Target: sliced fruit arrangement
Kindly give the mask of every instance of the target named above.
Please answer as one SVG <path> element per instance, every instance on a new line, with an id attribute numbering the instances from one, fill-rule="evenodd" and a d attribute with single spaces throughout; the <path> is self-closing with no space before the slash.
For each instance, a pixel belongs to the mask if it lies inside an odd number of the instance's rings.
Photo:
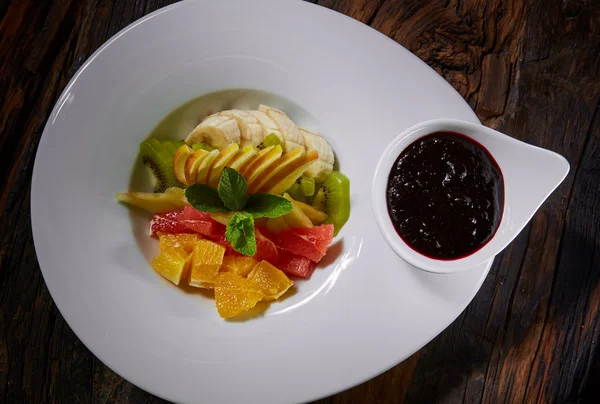
<path id="1" fill-rule="evenodd" d="M 332 171 L 335 160 L 333 150 L 327 141 L 316 132 L 297 126 L 286 113 L 278 109 L 261 104 L 258 109 L 253 111 L 235 110 L 222 111 L 208 116 L 186 137 L 186 143 L 191 146 L 201 143 L 210 145 L 221 150 L 233 143 L 237 144 L 242 148 L 249 146 L 261 149 L 270 146 L 280 145 L 284 153 L 289 153 L 299 148 L 303 152 L 316 152 L 318 156 L 306 171 L 306 176 L 313 178 L 320 182 Z"/>
<path id="2" fill-rule="evenodd" d="M 293 285 L 291 278 L 309 279 L 326 253 L 330 244 L 349 218 L 350 208 L 349 178 L 334 170 L 335 156 L 328 142 L 317 133 L 297 126 L 284 111 L 261 104 L 257 110 L 247 111 L 234 109 L 218 112 L 207 117 L 194 128 L 185 141 L 163 141 L 148 139 L 140 144 L 140 159 L 150 169 L 156 180 L 155 192 L 131 192 L 114 194 L 117 201 L 154 213 L 150 225 L 150 235 L 158 238 L 160 251 L 151 264 L 157 273 L 176 285 L 186 284 L 192 287 L 213 290 L 218 313 L 224 318 L 234 317 L 254 308 L 261 301 L 268 302 L 281 299 Z"/>

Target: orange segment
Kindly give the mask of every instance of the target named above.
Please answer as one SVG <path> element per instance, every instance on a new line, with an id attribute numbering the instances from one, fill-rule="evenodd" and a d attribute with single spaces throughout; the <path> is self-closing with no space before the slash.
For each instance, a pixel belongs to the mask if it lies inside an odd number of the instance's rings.
<path id="1" fill-rule="evenodd" d="M 187 254 L 191 254 L 197 241 L 201 239 L 198 234 L 184 234 L 186 233 L 179 234 L 159 233 L 159 245 L 161 250 L 174 247 L 181 247 Z"/>
<path id="2" fill-rule="evenodd" d="M 211 241 L 205 240 L 198 240 L 195 245 L 193 251 L 190 277 L 188 282 L 190 286 L 207 288 L 206 287 L 215 283 L 220 268 L 222 264 L 223 258 L 225 251 L 225 247 Z"/>
<path id="3" fill-rule="evenodd" d="M 252 283 L 258 291 L 265 296 L 265 300 L 276 300 L 288 290 L 294 283 L 280 270 L 268 262 L 266 261 L 260 261 L 248 276 L 248 280 Z"/>
<path id="4" fill-rule="evenodd" d="M 228 318 L 233 317 L 251 309 L 263 298 L 262 294 L 258 292 L 248 280 L 242 277 L 229 272 L 225 272 L 218 275 L 215 287 L 215 303 L 220 316 L 223 318 Z"/>
<path id="5" fill-rule="evenodd" d="M 158 256 L 154 258 L 151 264 L 154 270 L 166 279 L 177 285 L 179 284 L 181 280 L 186 278 L 188 274 L 190 265 L 190 255 L 181 247 L 168 247 L 161 250 Z"/>
<path id="6" fill-rule="evenodd" d="M 243 256 L 227 256 L 223 258 L 223 263 L 221 268 L 221 272 L 229 272 L 239 276 L 246 277 L 258 262 L 251 257 Z"/>

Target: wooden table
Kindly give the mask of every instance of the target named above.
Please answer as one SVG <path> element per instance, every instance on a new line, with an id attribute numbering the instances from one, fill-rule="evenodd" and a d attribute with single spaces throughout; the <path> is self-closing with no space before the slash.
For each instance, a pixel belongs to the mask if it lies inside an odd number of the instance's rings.
<path id="1" fill-rule="evenodd" d="M 600 332 L 600 30 L 600 5 L 598 0 L 324 0 L 318 3 L 356 18 L 391 37 L 424 60 L 454 86 L 478 114 L 483 123 L 525 141 L 563 154 L 571 164 L 571 173 L 516 240 L 497 259 L 479 293 L 461 316 L 430 344 L 388 372 L 360 386 L 320 402 L 325 403 L 383 402 L 440 403 L 600 402 L 600 353 L 596 345 Z M 102 43 L 126 25 L 152 11 L 174 2 L 169 0 L 0 0 L 0 232 L 0 403 L 95 403 L 118 402 L 146 403 L 163 402 L 123 380 L 95 358 L 75 336 L 54 305 L 41 276 L 32 241 L 29 208 L 29 191 L 35 153 L 44 125 L 56 99 L 75 72 Z"/>

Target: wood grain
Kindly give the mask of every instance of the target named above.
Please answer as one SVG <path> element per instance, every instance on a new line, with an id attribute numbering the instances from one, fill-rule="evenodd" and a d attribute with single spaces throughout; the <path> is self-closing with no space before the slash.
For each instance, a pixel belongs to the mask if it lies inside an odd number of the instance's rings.
<path id="1" fill-rule="evenodd" d="M 572 403 L 597 402 L 600 391 L 600 356 L 596 347 L 600 331 L 600 6 L 596 0 L 374 0 L 322 0 L 313 2 L 346 14 L 372 26 L 412 51 L 453 85 L 478 114 L 482 122 L 522 140 L 563 154 L 571 164 L 571 173 L 516 240 L 499 256 L 476 298 L 449 328 L 416 354 L 383 375 L 319 403 L 389 402 L 400 403 Z M 34 158 L 43 127 L 56 99 L 75 72 L 104 41 L 131 22 L 174 1 L 162 0 L 0 0 L 0 263 L 0 403 L 156 403 L 163 402 L 120 378 L 96 359 L 74 335 L 54 305 L 41 276 L 32 242 L 29 208 L 29 190 Z"/>

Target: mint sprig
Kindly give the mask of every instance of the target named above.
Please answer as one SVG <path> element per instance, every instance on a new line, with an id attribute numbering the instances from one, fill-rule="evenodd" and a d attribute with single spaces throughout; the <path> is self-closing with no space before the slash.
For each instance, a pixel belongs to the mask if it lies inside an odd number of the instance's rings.
<path id="1" fill-rule="evenodd" d="M 188 201 L 193 208 L 205 212 L 226 212 L 231 211 L 236 212 L 227 224 L 225 236 L 226 240 L 230 242 L 234 250 L 246 256 L 252 256 L 256 254 L 256 244 L 254 219 L 263 218 L 276 218 L 290 213 L 294 207 L 290 201 L 280 196 L 261 193 L 253 194 L 247 197 L 247 183 L 243 176 L 235 170 L 230 168 L 224 168 L 218 186 L 216 190 L 204 184 L 195 184 L 188 187 L 185 193 Z"/>
<path id="2" fill-rule="evenodd" d="M 246 206 L 245 211 L 253 216 L 255 219 L 260 218 L 275 218 L 289 213 L 293 208 L 292 203 L 287 199 L 272 194 L 258 193 L 250 196 Z"/>
<path id="3" fill-rule="evenodd" d="M 196 209 L 205 212 L 226 212 L 228 210 L 221 199 L 219 193 L 215 189 L 203 184 L 194 184 L 186 189 L 185 195 L 189 203 Z"/>
<path id="4" fill-rule="evenodd" d="M 245 212 L 236 212 L 229 221 L 226 228 L 226 240 L 229 241 L 234 249 L 244 255 L 249 256 L 254 256 L 257 249 L 255 235 L 254 222 L 253 216 Z"/>
<path id="5" fill-rule="evenodd" d="M 241 210 L 246 203 L 247 185 L 244 177 L 240 173 L 233 169 L 227 167 L 224 168 L 217 188 L 219 196 L 223 203 L 229 210 L 234 211 Z"/>

